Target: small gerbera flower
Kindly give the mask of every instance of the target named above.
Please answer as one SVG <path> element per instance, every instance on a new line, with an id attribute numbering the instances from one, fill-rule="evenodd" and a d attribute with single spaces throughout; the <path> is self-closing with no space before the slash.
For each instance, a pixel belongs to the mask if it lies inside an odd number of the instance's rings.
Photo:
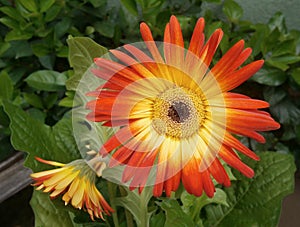
<path id="1" fill-rule="evenodd" d="M 244 82 L 259 70 L 263 64 L 263 60 L 255 61 L 243 67 L 240 67 L 252 53 L 250 48 L 245 49 L 243 40 L 238 42 L 209 70 L 213 57 L 222 38 L 223 33 L 221 29 L 217 29 L 205 44 L 204 37 L 204 19 L 200 18 L 197 22 L 188 49 L 184 50 L 184 42 L 179 22 L 173 15 L 165 28 L 163 44 L 158 44 L 154 42 L 150 29 L 145 23 L 141 23 L 140 28 L 146 47 L 139 47 L 132 45 L 126 45 L 120 50 L 110 50 L 113 60 L 102 58 L 95 59 L 95 63 L 98 67 L 91 70 L 95 75 L 107 81 L 95 91 L 88 94 L 97 98 L 87 103 L 87 107 L 91 110 L 87 117 L 90 121 L 103 122 L 103 126 L 116 127 L 117 131 L 100 149 L 102 155 L 112 154 L 109 166 L 125 164 L 122 181 L 129 182 L 131 190 L 137 187 L 141 190 L 147 183 L 148 177 L 154 174 L 155 178 L 153 192 L 154 196 L 160 196 L 164 190 L 168 197 L 172 191 L 176 191 L 181 181 L 189 193 L 200 196 L 204 190 L 209 197 L 214 196 L 215 188 L 211 177 L 215 178 L 217 182 L 226 186 L 230 186 L 230 180 L 220 160 L 224 160 L 228 164 L 250 178 L 254 176 L 254 171 L 240 160 L 235 151 L 240 152 L 255 160 L 259 160 L 258 156 L 239 141 L 231 134 L 236 134 L 249 137 L 261 142 L 266 140 L 257 132 L 277 129 L 281 126 L 266 112 L 257 109 L 269 107 L 267 102 L 252 99 L 244 95 L 228 92 Z"/>
<path id="2" fill-rule="evenodd" d="M 32 186 L 37 186 L 36 190 L 42 190 L 42 188 L 44 192 L 51 192 L 50 197 L 52 199 L 58 196 L 63 194 L 62 199 L 66 205 L 70 202 L 73 206 L 78 209 L 82 209 L 86 210 L 89 214 L 91 219 L 94 220 L 94 216 L 98 218 L 104 219 L 102 214 L 103 212 L 109 215 L 113 210 L 105 200 L 104 198 L 95 186 L 96 174 L 88 165 L 85 160 L 76 160 L 68 164 L 64 164 L 57 162 L 44 160 L 40 158 L 36 157 L 37 160 L 41 162 L 49 165 L 61 167 L 61 168 L 54 169 L 31 174 L 32 179 L 36 182 Z M 104 163 L 101 164 L 105 165 Z"/>

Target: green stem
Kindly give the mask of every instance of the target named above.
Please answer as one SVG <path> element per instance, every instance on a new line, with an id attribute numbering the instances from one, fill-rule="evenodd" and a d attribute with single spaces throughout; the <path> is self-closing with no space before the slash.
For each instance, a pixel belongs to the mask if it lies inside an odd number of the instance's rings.
<path id="1" fill-rule="evenodd" d="M 141 227 L 149 227 L 148 208 L 148 201 L 149 201 L 146 196 L 147 196 L 146 194 L 146 190 L 143 190 L 141 194 L 140 195 L 140 213 Z"/>
<path id="2" fill-rule="evenodd" d="M 108 220 L 106 219 L 105 218 L 105 222 L 108 227 L 110 227 L 111 226 Z"/>
<path id="3" fill-rule="evenodd" d="M 113 222 L 115 227 L 119 227 L 119 223 L 118 219 L 117 210 L 114 200 L 116 194 L 115 191 L 116 187 L 115 189 L 114 184 L 108 181 L 107 182 L 108 190 L 111 207 L 114 209 L 115 212 L 112 213 Z"/>
<path id="4" fill-rule="evenodd" d="M 192 220 L 195 220 L 196 216 L 200 214 L 200 211 L 205 204 L 204 203 L 204 196 L 196 198 L 196 203 L 194 204 L 196 204 L 193 210 L 192 216 Z"/>
<path id="5" fill-rule="evenodd" d="M 126 208 L 124 208 L 125 212 L 126 221 L 127 225 L 127 227 L 135 227 L 132 215 Z M 127 194 L 126 190 L 121 186 L 119 186 L 121 196 L 126 196 Z"/>

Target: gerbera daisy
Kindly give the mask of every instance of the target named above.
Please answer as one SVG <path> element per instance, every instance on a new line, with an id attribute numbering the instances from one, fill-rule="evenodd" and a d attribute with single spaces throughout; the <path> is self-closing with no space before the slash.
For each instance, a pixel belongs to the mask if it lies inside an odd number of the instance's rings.
<path id="1" fill-rule="evenodd" d="M 204 19 L 200 18 L 197 22 L 187 51 L 184 47 L 184 42 L 179 22 L 173 15 L 165 28 L 164 41 L 161 45 L 154 42 L 150 29 L 145 23 L 141 23 L 140 28 L 145 47 L 138 47 L 134 45 L 125 45 L 122 49 L 110 51 L 111 59 L 99 58 L 95 59 L 96 67 L 92 69 L 93 74 L 107 81 L 94 91 L 88 94 L 97 98 L 88 102 L 87 107 L 92 111 L 86 116 L 89 120 L 99 122 L 108 127 L 116 127 L 117 131 L 99 150 L 102 155 L 112 154 L 109 165 L 113 166 L 121 164 L 125 165 L 122 182 L 130 182 L 130 189 L 139 188 L 140 192 L 147 183 L 148 176 L 154 174 L 155 178 L 153 192 L 154 196 L 160 196 L 164 191 L 168 197 L 172 191 L 176 191 L 181 181 L 188 192 L 197 196 L 201 195 L 203 191 L 210 197 L 214 196 L 215 188 L 211 177 L 224 186 L 230 186 L 230 180 L 220 160 L 221 158 L 229 165 L 235 168 L 248 177 L 253 177 L 254 173 L 252 169 L 242 162 L 236 153 L 238 151 L 255 160 L 259 160 L 258 156 L 239 141 L 231 134 L 236 134 L 249 137 L 261 142 L 265 141 L 262 135 L 257 132 L 277 129 L 281 126 L 266 112 L 257 109 L 270 106 L 267 102 L 252 99 L 244 95 L 229 92 L 245 81 L 258 71 L 263 66 L 263 60 L 255 61 L 243 67 L 240 67 L 251 54 L 251 48 L 244 48 L 244 40 L 239 41 L 209 70 L 213 57 L 222 38 L 223 33 L 221 29 L 217 29 L 205 43 L 204 32 Z"/>
<path id="2" fill-rule="evenodd" d="M 36 190 L 42 190 L 47 193 L 51 191 L 50 198 L 52 199 L 63 194 L 62 198 L 66 206 L 69 202 L 76 208 L 86 210 L 89 214 L 91 219 L 94 220 L 94 216 L 103 219 L 103 212 L 108 215 L 114 210 L 112 209 L 98 190 L 95 185 L 96 175 L 95 171 L 87 164 L 85 160 L 76 160 L 68 164 L 64 164 L 57 162 L 44 160 L 40 158 L 36 157 L 37 160 L 43 163 L 54 166 L 61 167 L 56 169 L 49 170 L 31 174 L 32 179 L 36 182 L 32 186 L 37 186 Z M 98 163 L 98 172 L 100 175 L 105 163 Z"/>

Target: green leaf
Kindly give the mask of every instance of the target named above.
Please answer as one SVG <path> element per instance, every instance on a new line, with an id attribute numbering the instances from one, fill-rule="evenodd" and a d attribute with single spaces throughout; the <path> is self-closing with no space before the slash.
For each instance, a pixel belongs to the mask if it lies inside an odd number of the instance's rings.
<path id="1" fill-rule="evenodd" d="M 97 32 L 98 32 L 102 35 L 109 38 L 113 38 L 114 34 L 114 24 L 110 23 L 106 21 L 102 21 L 100 22 L 96 22 L 94 25 L 95 28 Z"/>
<path id="2" fill-rule="evenodd" d="M 5 37 L 5 41 L 11 41 L 22 40 L 26 40 L 30 39 L 33 35 L 32 33 L 27 32 L 17 29 L 15 29 L 7 33 Z"/>
<path id="3" fill-rule="evenodd" d="M 73 107 L 74 105 L 74 98 L 75 94 L 74 91 L 68 91 L 64 94 L 66 94 L 66 97 L 60 100 L 59 105 L 60 106 L 69 107 Z"/>
<path id="4" fill-rule="evenodd" d="M 18 0 L 18 2 L 22 4 L 28 11 L 33 12 L 38 12 L 38 8 L 36 3 L 35 0 Z"/>
<path id="5" fill-rule="evenodd" d="M 31 46 L 33 53 L 38 57 L 44 56 L 50 53 L 51 50 L 50 49 L 49 42 L 44 41 L 46 42 L 33 43 Z"/>
<path id="6" fill-rule="evenodd" d="M 160 213 L 152 215 L 151 219 L 150 220 L 150 227 L 164 227 L 165 219 L 166 219 L 164 214 L 165 213 L 161 212 Z"/>
<path id="7" fill-rule="evenodd" d="M 48 70 L 41 70 L 33 73 L 28 76 L 25 80 L 28 84 L 30 86 L 39 90 L 50 91 L 55 91 L 64 90 L 67 78 L 65 74 L 54 71 Z"/>
<path id="8" fill-rule="evenodd" d="M 295 130 L 296 132 L 295 128 L 296 130 L 296 125 L 291 126 L 289 125 L 282 125 L 282 129 L 284 132 L 281 137 L 280 140 L 283 141 L 288 141 L 293 139 L 296 138 L 296 134 Z"/>
<path id="9" fill-rule="evenodd" d="M 171 199 L 167 199 L 163 201 L 160 206 L 166 213 L 166 221 L 164 227 L 190 227 L 195 226 L 194 222 L 192 221 L 190 216 L 183 211 L 177 201 L 178 200 Z"/>
<path id="10" fill-rule="evenodd" d="M 89 2 L 94 6 L 92 7 L 97 8 L 106 4 L 106 0 L 89 0 Z"/>
<path id="11" fill-rule="evenodd" d="M 280 32 L 281 32 L 285 33 L 287 30 L 285 23 L 285 17 L 281 12 L 277 12 L 270 20 L 268 24 L 268 25 L 270 28 L 272 30 L 276 28 L 278 28 Z"/>
<path id="12" fill-rule="evenodd" d="M 19 22 L 25 22 L 23 18 L 17 10 L 17 9 L 12 7 L 6 6 L 2 7 L 0 9 L 1 13 L 2 12 L 11 18 L 14 19 Z"/>
<path id="13" fill-rule="evenodd" d="M 205 193 L 201 197 L 197 197 L 188 193 L 185 190 L 181 195 L 181 200 L 183 204 L 182 208 L 184 212 L 188 214 L 192 220 L 196 223 L 201 223 L 200 214 L 202 208 L 207 205 L 212 203 L 221 204 L 227 206 L 228 206 L 227 202 L 226 201 L 226 193 L 222 190 L 218 188 L 217 188 L 213 198 L 209 198 Z"/>
<path id="14" fill-rule="evenodd" d="M 298 140 L 296 141 L 300 142 L 300 125 L 296 125 L 298 126 L 295 126 L 295 130 L 296 136 Z"/>
<path id="15" fill-rule="evenodd" d="M 284 154 L 289 154 L 290 152 L 289 148 L 282 143 L 281 144 L 280 142 L 276 144 L 275 147 L 276 152 Z"/>
<path id="16" fill-rule="evenodd" d="M 15 20 L 8 17 L 2 17 L 1 19 L 0 17 L 0 22 L 6 26 L 14 30 L 18 30 L 19 28 L 19 22 Z"/>
<path id="17" fill-rule="evenodd" d="M 24 151 L 30 154 L 25 161 L 25 165 L 35 171 L 39 171 L 44 166 L 37 163 L 33 158 L 36 156 L 47 159 L 58 161 L 63 163 L 67 163 L 76 159 L 80 158 L 80 156 L 75 139 L 73 135 L 72 120 L 68 118 L 64 118 L 52 127 L 50 127 L 31 117 L 24 111 L 20 108 L 8 102 L 3 102 L 5 112 L 7 113 L 10 119 L 11 139 L 12 144 L 16 150 Z"/>
<path id="18" fill-rule="evenodd" d="M 272 115 L 282 124 L 295 124 L 300 123 L 300 117 L 299 119 L 300 114 L 300 110 L 298 106 L 297 106 L 287 97 L 275 105 L 271 106 L 270 109 Z"/>
<path id="19" fill-rule="evenodd" d="M 47 11 L 55 2 L 55 0 L 42 0 L 44 1 L 40 1 L 40 12 L 43 13 Z"/>
<path id="20" fill-rule="evenodd" d="M 281 42 L 281 37 L 282 33 L 280 32 L 278 28 L 273 29 L 275 30 L 270 31 L 270 32 L 265 39 L 262 48 L 262 53 L 263 53 L 265 58 L 267 58 L 269 57 L 271 52 L 272 52 L 278 48 Z"/>
<path id="21" fill-rule="evenodd" d="M 72 25 L 72 20 L 69 18 L 63 18 L 62 20 L 55 25 L 54 30 L 55 36 L 58 38 L 60 38 L 67 33 L 67 32 Z"/>
<path id="22" fill-rule="evenodd" d="M 275 57 L 288 54 L 295 54 L 295 50 L 296 46 L 295 40 L 285 40 L 285 41 L 278 43 L 276 41 L 276 49 L 272 52 L 272 56 Z"/>
<path id="23" fill-rule="evenodd" d="M 300 68 L 295 68 L 297 69 L 294 69 L 291 75 L 292 77 L 299 86 L 300 84 Z"/>
<path id="24" fill-rule="evenodd" d="M 145 187 L 140 195 L 137 190 L 131 191 L 129 189 L 125 188 L 127 193 L 127 196 L 123 197 L 119 197 L 115 198 L 114 203 L 115 201 L 115 205 L 124 207 L 125 208 L 132 214 L 137 224 L 137 226 L 147 226 L 146 223 L 149 223 L 151 215 L 152 215 L 153 211 L 151 212 L 148 211 L 148 204 L 152 196 L 152 192 L 153 188 L 151 187 Z"/>
<path id="25" fill-rule="evenodd" d="M 257 24 L 255 27 L 255 32 L 252 36 L 248 44 L 252 49 L 253 50 L 252 52 L 254 56 L 258 55 L 260 52 L 265 53 L 267 48 L 265 44 L 265 40 L 266 42 L 268 35 L 269 37 L 269 29 L 267 25 L 263 24 Z"/>
<path id="26" fill-rule="evenodd" d="M 42 98 L 37 95 L 33 93 L 25 93 L 23 94 L 25 101 L 26 99 L 26 102 L 34 107 L 41 109 L 43 109 L 43 107 L 44 109 L 43 104 L 41 99 Z"/>
<path id="27" fill-rule="evenodd" d="M 9 76 L 5 71 L 2 71 L 0 74 L 0 99 L 9 99 L 9 101 L 12 97 L 14 88 L 13 82 Z"/>
<path id="28" fill-rule="evenodd" d="M 0 39 L 0 56 L 7 51 L 10 47 L 11 46 L 9 42 L 1 41 Z M 1 69 L 2 67 L 0 62 L 0 64 Z"/>
<path id="29" fill-rule="evenodd" d="M 34 191 L 31 199 L 30 204 L 32 206 L 34 214 L 35 214 L 35 227 L 50 226 L 71 227 L 80 227 L 84 225 L 79 224 L 75 224 L 72 220 L 72 214 L 66 210 L 63 210 L 56 207 L 50 199 L 48 195 L 39 191 Z"/>
<path id="30" fill-rule="evenodd" d="M 44 106 L 47 108 L 45 109 L 49 109 L 53 107 L 57 101 L 58 99 L 58 94 L 56 93 L 53 93 L 49 94 L 45 97 L 43 101 L 44 101 Z"/>
<path id="31" fill-rule="evenodd" d="M 241 18 L 243 14 L 243 10 L 235 1 L 231 0 L 227 0 L 224 2 L 223 11 L 226 16 L 227 16 L 230 21 L 236 23 Z"/>
<path id="32" fill-rule="evenodd" d="M 129 12 L 135 16 L 138 16 L 138 12 L 136 2 L 135 0 L 121 0 L 121 2 Z"/>
<path id="33" fill-rule="evenodd" d="M 100 57 L 107 52 L 107 49 L 96 43 L 91 39 L 90 38 L 82 37 L 69 37 L 67 41 L 67 42 L 69 46 L 69 58 L 70 66 L 73 67 L 75 74 L 65 82 L 68 90 L 76 90 L 78 84 L 80 80 L 89 67 L 93 64 L 94 61 L 93 61 L 95 57 Z"/>
<path id="34" fill-rule="evenodd" d="M 206 207 L 207 219 L 204 226 L 229 226 L 233 227 L 248 226 L 277 226 L 280 214 L 282 200 L 287 195 L 293 192 L 294 186 L 294 180 L 295 164 L 292 156 L 273 152 L 265 152 L 260 155 L 261 160 L 255 164 L 252 160 L 250 164 L 255 171 L 255 175 L 253 179 L 247 179 L 237 172 L 236 174 L 239 180 L 232 183 L 231 187 L 223 189 L 227 195 L 229 207 L 218 205 L 209 205 Z"/>
<path id="35" fill-rule="evenodd" d="M 45 20 L 47 22 L 49 22 L 55 19 L 61 10 L 62 8 L 62 6 L 58 5 L 53 5 L 51 8 L 46 11 Z"/>
<path id="36" fill-rule="evenodd" d="M 50 54 L 51 55 L 48 55 L 42 56 L 38 58 L 40 63 L 41 63 L 41 65 L 47 69 L 52 70 L 54 66 L 55 62 L 55 56 Z"/>
<path id="37" fill-rule="evenodd" d="M 289 64 L 291 64 L 296 63 L 300 61 L 300 56 L 286 55 L 285 56 L 273 57 L 272 57 L 266 61 L 266 63 L 282 70 L 285 71 L 289 68 Z"/>
<path id="38" fill-rule="evenodd" d="M 43 123 L 45 122 L 46 117 L 46 113 L 41 111 L 41 110 L 35 108 L 31 108 L 27 110 L 27 113 L 33 118 Z"/>
<path id="39" fill-rule="evenodd" d="M 264 94 L 264 99 L 271 105 L 269 106 L 273 106 L 277 104 L 283 100 L 287 95 L 286 91 L 280 87 L 266 87 L 266 89 L 264 89 L 263 96 Z"/>
<path id="40" fill-rule="evenodd" d="M 267 66 L 265 66 L 257 72 L 251 79 L 261 84 L 272 86 L 278 86 L 284 83 L 287 77 L 285 73 L 282 71 L 278 69 L 269 67 Z"/>
<path id="41" fill-rule="evenodd" d="M 27 41 L 23 40 L 18 40 L 20 41 L 14 41 L 10 42 L 11 46 L 7 52 L 11 52 L 9 54 L 13 55 L 16 59 L 23 57 L 33 56 L 32 55 L 32 50 L 30 45 Z M 11 75 L 14 76 L 16 75 Z"/>

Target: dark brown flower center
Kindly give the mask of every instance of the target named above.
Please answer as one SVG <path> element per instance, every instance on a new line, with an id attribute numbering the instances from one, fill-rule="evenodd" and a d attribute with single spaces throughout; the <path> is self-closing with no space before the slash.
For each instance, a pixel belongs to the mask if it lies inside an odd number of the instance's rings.
<path id="1" fill-rule="evenodd" d="M 182 123 L 187 119 L 188 119 L 190 115 L 190 111 L 188 107 L 188 105 L 183 102 L 179 101 L 172 103 L 168 110 L 168 117 L 170 117 L 173 121 L 178 123 Z"/>
<path id="2" fill-rule="evenodd" d="M 183 87 L 175 87 L 167 90 L 160 95 L 154 100 L 153 105 L 152 114 L 153 112 L 152 121 L 152 125 L 153 127 L 159 135 L 164 135 L 168 137 L 177 138 L 175 139 L 187 138 L 193 135 L 198 132 L 207 115 L 205 100 L 201 92 L 197 92 L 191 91 Z"/>

